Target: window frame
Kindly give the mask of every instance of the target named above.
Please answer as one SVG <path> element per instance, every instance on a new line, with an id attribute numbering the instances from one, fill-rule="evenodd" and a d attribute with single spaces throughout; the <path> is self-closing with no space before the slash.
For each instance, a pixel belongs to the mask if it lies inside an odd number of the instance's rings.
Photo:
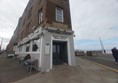
<path id="1" fill-rule="evenodd" d="M 32 43 L 32 52 L 40 52 L 40 39 L 35 39 L 37 40 L 33 40 Z M 38 46 L 37 47 L 36 51 L 35 49 L 34 51 L 34 45 Z"/>
<path id="2" fill-rule="evenodd" d="M 43 22 L 43 13 L 42 8 L 38 13 L 38 22 L 39 24 Z"/>
<path id="3" fill-rule="evenodd" d="M 30 52 L 30 43 L 29 43 L 27 44 L 26 45 L 26 52 Z"/>
<path id="4" fill-rule="evenodd" d="M 63 8 L 59 7 L 56 7 L 55 10 L 56 14 L 55 12 L 56 16 L 55 14 L 56 20 L 58 22 L 62 22 L 63 24 L 64 20 L 64 12 Z M 61 15 L 58 13 L 57 13 L 60 9 L 61 11 Z M 61 20 L 57 18 L 59 17 L 57 16 L 61 17 Z"/>

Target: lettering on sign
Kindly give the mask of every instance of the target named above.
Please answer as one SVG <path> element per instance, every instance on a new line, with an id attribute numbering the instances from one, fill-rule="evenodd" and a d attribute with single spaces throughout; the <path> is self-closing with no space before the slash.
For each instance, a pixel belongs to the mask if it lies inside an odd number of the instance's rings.
<path id="1" fill-rule="evenodd" d="M 54 35 L 52 36 L 56 39 L 66 39 L 68 37 L 62 36 L 58 36 Z"/>

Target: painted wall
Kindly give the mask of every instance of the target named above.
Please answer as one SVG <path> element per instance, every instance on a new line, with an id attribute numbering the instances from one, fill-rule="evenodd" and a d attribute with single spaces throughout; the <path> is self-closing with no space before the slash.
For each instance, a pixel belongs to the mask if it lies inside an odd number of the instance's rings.
<path id="1" fill-rule="evenodd" d="M 42 59 L 41 66 L 42 66 L 41 71 L 50 71 L 48 70 L 52 69 L 53 66 L 52 61 L 52 55 L 53 57 L 52 53 L 52 49 L 53 45 L 52 47 L 53 42 L 52 44 L 53 40 L 62 41 L 67 41 L 68 44 L 67 45 L 68 54 L 67 52 L 68 56 L 68 64 L 71 66 L 75 66 L 76 65 L 75 62 L 75 57 L 74 48 L 73 39 L 73 35 L 69 36 L 70 35 L 64 35 L 63 33 L 63 35 L 52 33 L 46 31 L 46 32 L 43 38 L 42 49 L 42 55 L 41 53 L 42 56 L 41 61 Z M 65 39 L 55 39 L 54 40 L 53 35 L 58 36 L 64 36 L 68 38 Z M 46 44 L 49 44 L 49 53 L 46 53 L 47 47 L 46 49 Z"/>

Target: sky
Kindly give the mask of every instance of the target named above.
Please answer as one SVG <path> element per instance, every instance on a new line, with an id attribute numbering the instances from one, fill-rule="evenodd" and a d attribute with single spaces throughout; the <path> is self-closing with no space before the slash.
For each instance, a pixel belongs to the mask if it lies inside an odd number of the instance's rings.
<path id="1" fill-rule="evenodd" d="M 70 7 L 71 13 L 72 27 L 75 33 L 74 42 L 75 49 L 84 50 L 97 50 L 101 49 L 99 38 L 101 38 L 102 41 L 105 49 L 110 49 L 114 47 L 117 47 L 118 49 L 118 0 L 70 0 Z M 0 42 L 2 37 L 3 39 L 4 37 L 2 48 L 5 48 L 9 41 L 17 25 L 19 17 L 21 16 L 29 0 L 1 0 L 0 7 Z"/>

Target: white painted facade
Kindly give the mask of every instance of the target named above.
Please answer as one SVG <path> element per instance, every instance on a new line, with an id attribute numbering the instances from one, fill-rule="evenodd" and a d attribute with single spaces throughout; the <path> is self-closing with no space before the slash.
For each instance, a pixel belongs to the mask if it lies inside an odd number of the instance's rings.
<path id="1" fill-rule="evenodd" d="M 67 48 L 68 64 L 71 66 L 75 66 L 75 57 L 74 48 L 73 37 L 73 33 L 70 29 L 70 32 L 69 30 L 65 32 L 65 31 L 60 29 L 59 33 L 56 28 L 54 28 L 48 27 L 50 28 L 43 27 L 39 27 L 38 29 L 33 32 L 35 33 L 32 33 L 27 37 L 23 39 L 23 40 L 19 42 L 17 46 L 13 47 L 15 48 L 14 51 L 15 49 L 15 54 L 19 55 L 20 57 L 27 56 L 25 55 L 29 54 L 31 55 L 31 59 L 33 60 L 37 59 L 38 61 L 38 68 L 36 68 L 40 71 L 48 71 L 53 68 L 53 50 L 52 52 L 53 46 L 53 41 L 66 41 L 67 43 Z M 33 51 L 33 44 L 36 43 L 38 47 L 39 48 L 35 51 Z M 28 49 L 28 52 L 26 52 L 26 49 Z"/>

